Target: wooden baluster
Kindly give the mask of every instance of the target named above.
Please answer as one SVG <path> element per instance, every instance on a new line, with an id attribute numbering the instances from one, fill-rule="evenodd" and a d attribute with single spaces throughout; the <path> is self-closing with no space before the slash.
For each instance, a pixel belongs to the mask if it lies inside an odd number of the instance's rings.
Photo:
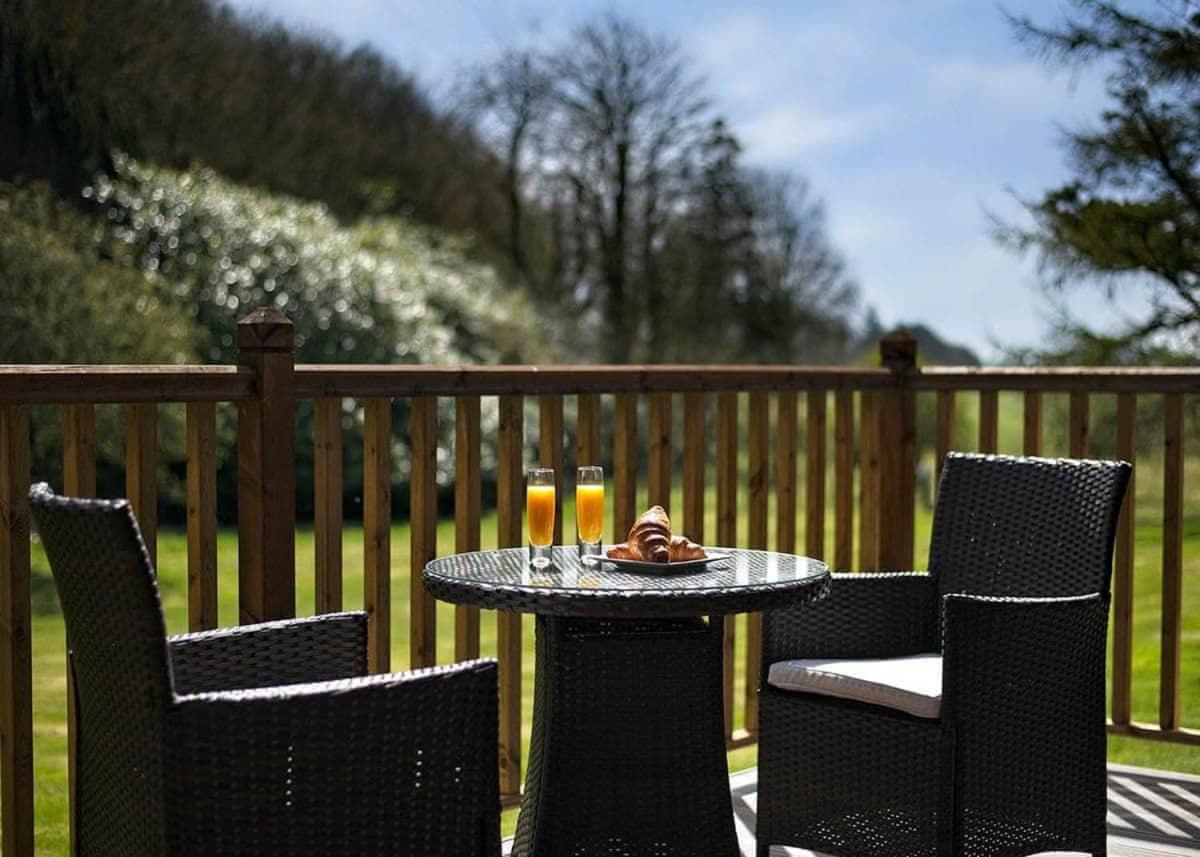
<path id="1" fill-rule="evenodd" d="M 854 398 L 852 390 L 838 390 L 835 396 L 835 532 L 834 565 L 838 570 L 848 570 L 852 567 L 853 543 L 853 490 L 854 468 Z"/>
<path id="2" fill-rule="evenodd" d="M 481 480 L 480 476 L 481 420 L 481 398 L 474 396 L 461 396 L 456 399 L 455 480 L 455 551 L 460 553 L 480 550 L 481 542 Z M 461 661 L 480 657 L 480 615 L 477 606 L 455 605 L 455 660 Z"/>
<path id="3" fill-rule="evenodd" d="M 912 569 L 914 557 L 915 479 L 916 449 L 916 395 L 909 383 L 909 377 L 916 373 L 917 347 L 915 340 L 905 332 L 900 331 L 881 340 L 880 349 L 882 363 L 893 372 L 894 385 L 880 393 L 879 422 L 880 482 L 879 523 L 879 566 L 886 571 L 902 571 Z"/>
<path id="4" fill-rule="evenodd" d="M 749 393 L 748 524 L 748 546 L 752 549 L 766 550 L 768 541 L 769 464 L 768 459 L 769 429 L 769 395 L 762 391 Z M 746 641 L 744 719 L 746 731 L 754 735 L 758 728 L 758 711 L 757 680 L 761 663 L 761 613 L 747 614 L 746 627 Z"/>
<path id="5" fill-rule="evenodd" d="M 806 399 L 806 508 L 805 551 L 809 557 L 820 559 L 824 558 L 825 534 L 826 429 L 826 390 L 809 390 Z"/>
<path id="6" fill-rule="evenodd" d="M 363 472 L 363 510 L 364 608 L 368 615 L 368 666 L 371 673 L 382 673 L 390 670 L 391 632 L 390 576 L 391 564 L 391 481 L 392 460 L 391 401 L 386 398 L 371 398 L 364 401 Z"/>
<path id="7" fill-rule="evenodd" d="M 979 451 L 988 454 L 996 454 L 998 447 L 998 393 L 994 390 L 980 390 L 979 395 Z"/>
<path id="8" fill-rule="evenodd" d="M 89 498 L 96 496 L 95 442 L 95 406 L 88 404 L 63 406 L 63 491 L 67 496 Z M 77 798 L 77 744 L 78 710 L 75 688 L 75 675 L 70 660 L 68 645 L 66 701 L 68 750 L 67 754 L 69 853 L 77 853 L 77 826 L 74 816 Z M 189 526 L 189 595 L 191 591 L 192 570 L 190 566 L 192 537 Z M 191 514 L 190 491 L 191 481 L 189 477 L 189 523 Z"/>
<path id="9" fill-rule="evenodd" d="M 314 541 L 315 563 L 315 609 L 318 614 L 341 611 L 343 607 L 343 453 L 342 420 L 343 402 L 341 398 L 329 397 L 316 399 L 314 419 Z"/>
<path id="10" fill-rule="evenodd" d="M 31 857 L 34 853 L 34 796 L 31 628 L 30 517 L 28 499 L 30 472 L 29 412 L 27 405 L 0 405 L 0 843 L 4 857 Z"/>
<path id="11" fill-rule="evenodd" d="M 564 544 L 563 505 L 565 481 L 564 467 L 563 426 L 564 403 L 561 395 L 541 395 L 539 399 L 539 463 L 543 466 L 553 468 L 555 473 L 555 510 L 553 544 Z M 585 406 L 581 395 L 579 405 L 579 424 L 577 428 L 578 446 L 577 461 L 581 464 L 591 461 L 591 440 L 582 440 L 585 433 L 590 439 L 593 429 L 598 432 L 598 408 L 593 404 Z"/>
<path id="12" fill-rule="evenodd" d="M 738 397 L 736 392 L 727 391 L 717 394 L 717 437 L 716 441 L 717 463 L 717 540 L 720 546 L 737 546 L 737 465 L 738 443 Z M 736 625 L 736 615 L 726 615 L 723 620 L 723 673 L 722 678 L 724 722 L 727 737 L 733 735 L 734 694 L 734 649 Z"/>
<path id="13" fill-rule="evenodd" d="M 577 405 L 578 410 L 576 460 L 577 466 L 602 464 L 602 454 L 600 426 L 601 422 L 601 402 L 599 394 L 579 394 Z"/>
<path id="14" fill-rule="evenodd" d="M 956 421 L 956 399 L 954 390 L 939 390 L 936 395 L 936 440 L 935 463 L 936 483 L 939 485 L 946 455 L 955 448 Z"/>
<path id="15" fill-rule="evenodd" d="M 157 569 L 157 456 L 157 409 L 153 403 L 127 405 L 125 411 L 125 447 L 126 493 L 140 530 L 152 565 Z"/>
<path id="16" fill-rule="evenodd" d="M 1164 483 L 1163 506 L 1160 695 L 1159 725 L 1164 730 L 1177 730 L 1180 726 L 1180 673 L 1182 626 L 1182 575 L 1184 444 L 1184 411 L 1182 394 L 1172 393 L 1164 397 Z"/>
<path id="17" fill-rule="evenodd" d="M 95 405 L 65 405 L 62 410 L 63 420 L 63 490 L 67 496 L 93 498 L 96 492 L 95 439 Z"/>
<path id="18" fill-rule="evenodd" d="M 780 391 L 777 397 L 776 507 L 776 550 L 786 553 L 794 553 L 796 546 L 797 485 L 797 430 L 798 398 L 795 391 Z"/>
<path id="19" fill-rule="evenodd" d="M 414 396 L 411 400 L 411 431 L 410 520 L 410 667 L 417 668 L 435 665 L 437 656 L 436 641 L 437 634 L 436 600 L 426 593 L 421 579 L 424 568 L 437 555 L 437 398 L 433 396 Z"/>
<path id="20" fill-rule="evenodd" d="M 188 573 L 188 628 L 193 632 L 215 629 L 218 624 L 217 517 L 216 405 L 211 402 L 191 402 L 186 405 L 186 470 Z"/>
<path id="21" fill-rule="evenodd" d="M 684 397 L 683 489 L 683 499 L 684 511 L 682 532 L 698 544 L 704 544 L 705 536 L 706 407 L 707 401 L 704 393 L 687 393 Z"/>
<path id="22" fill-rule="evenodd" d="M 257 308 L 237 324 L 238 365 L 253 371 L 256 379 L 256 397 L 238 402 L 237 457 L 238 479 L 238 502 L 239 622 L 246 624 L 294 617 L 295 611 L 295 419 L 293 326 L 281 313 L 269 308 Z"/>
<path id="23" fill-rule="evenodd" d="M 1073 458 L 1086 458 L 1090 453 L 1089 402 L 1088 392 L 1070 392 L 1069 403 L 1069 455 Z"/>
<path id="24" fill-rule="evenodd" d="M 858 569 L 871 570 L 878 566 L 879 549 L 878 538 L 880 486 L 879 479 L 879 397 L 876 391 L 864 391 L 860 397 L 860 422 L 861 450 L 859 472 L 860 486 L 859 539 L 859 552 Z"/>
<path id="25" fill-rule="evenodd" d="M 648 505 L 662 505 L 669 513 L 671 508 L 672 464 L 671 452 L 672 436 L 671 395 L 667 393 L 655 393 L 650 395 L 649 428 L 649 454 Z"/>
<path id="26" fill-rule="evenodd" d="M 520 793 L 521 731 L 521 703 L 522 615 L 500 610 L 497 614 L 500 705 L 500 790 L 502 795 L 514 796 Z M 498 541 L 501 548 L 522 546 L 523 451 L 524 436 L 523 399 L 517 395 L 505 395 L 499 401 Z"/>
<path id="27" fill-rule="evenodd" d="M 623 542 L 636 517 L 637 459 L 637 400 L 634 394 L 622 393 L 615 396 L 614 409 L 613 447 L 614 461 L 613 488 L 614 493 L 612 539 L 614 543 Z"/>
<path id="28" fill-rule="evenodd" d="M 1024 455 L 1031 456 L 1041 456 L 1043 448 L 1042 405 L 1042 393 L 1038 391 L 1027 391 L 1024 395 L 1023 450 Z"/>
<path id="29" fill-rule="evenodd" d="M 1133 592 L 1135 519 L 1135 468 L 1131 474 L 1127 491 L 1119 518 L 1115 548 L 1115 575 L 1113 596 L 1112 721 L 1123 726 L 1131 721 Z M 1120 393 L 1117 397 L 1117 458 L 1136 464 L 1136 393 Z"/>

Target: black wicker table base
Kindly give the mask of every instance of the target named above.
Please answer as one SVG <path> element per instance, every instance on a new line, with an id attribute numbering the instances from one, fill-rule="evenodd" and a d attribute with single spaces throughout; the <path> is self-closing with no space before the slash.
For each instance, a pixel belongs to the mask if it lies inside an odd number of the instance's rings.
<path id="1" fill-rule="evenodd" d="M 514 857 L 616 857 L 737 857 L 738 852 L 728 781 L 722 714 L 720 626 L 697 618 L 661 619 L 591 619 L 537 617 L 535 708 L 531 753 L 513 852 Z"/>

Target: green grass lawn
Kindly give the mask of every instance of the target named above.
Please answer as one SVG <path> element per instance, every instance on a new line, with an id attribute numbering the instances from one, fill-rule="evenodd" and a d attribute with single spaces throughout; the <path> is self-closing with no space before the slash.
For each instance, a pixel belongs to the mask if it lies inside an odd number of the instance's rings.
<path id="1" fill-rule="evenodd" d="M 35 544 L 33 648 L 37 847 L 39 854 L 67 854 L 65 675 L 63 665 L 64 635 L 44 557 Z M 1133 710 L 1137 721 L 1157 721 L 1160 528 L 1159 481 L 1150 462 L 1139 468 L 1136 568 L 1136 603 L 1134 615 L 1135 664 Z M 1200 727 L 1200 671 L 1187 668 L 1200 661 L 1200 517 L 1188 519 L 1185 545 L 1183 723 Z M 170 633 L 186 631 L 186 540 L 182 531 L 165 529 L 159 535 L 160 585 Z M 400 670 L 408 665 L 409 534 L 407 525 L 397 524 L 393 531 L 393 667 Z M 1200 749 L 1127 738 L 1109 738 L 1112 761 L 1200 773 Z M 237 549 L 235 532 L 223 529 L 219 539 L 219 620 L 223 626 L 237 623 Z M 311 530 L 303 529 L 297 534 L 297 610 L 302 616 L 313 612 L 313 542 Z M 362 604 L 362 554 L 361 529 L 348 525 L 344 539 L 346 607 Z M 523 663 L 526 747 L 532 702 L 533 656 L 533 621 L 526 616 Z M 453 660 L 453 607 L 438 605 L 438 656 L 441 663 Z M 931 519 L 928 509 L 919 503 L 917 566 L 923 566 Z M 485 616 L 482 626 L 482 651 L 486 655 L 495 653 L 496 631 L 494 617 Z M 730 767 L 735 770 L 756 764 L 756 749 L 750 746 L 730 753 Z M 745 688 L 743 635 L 739 632 L 736 687 L 739 707 Z M 439 524 L 439 553 L 453 551 L 453 522 Z M 496 522 L 493 514 L 483 521 L 484 547 L 495 545 Z M 715 507 L 710 501 L 707 533 L 715 532 Z M 506 836 L 515 825 L 515 810 L 504 815 Z M 575 525 L 570 503 L 564 511 L 567 533 Z M 832 526 L 827 548 L 832 549 Z M 1189 509 L 1197 508 L 1189 496 Z"/>

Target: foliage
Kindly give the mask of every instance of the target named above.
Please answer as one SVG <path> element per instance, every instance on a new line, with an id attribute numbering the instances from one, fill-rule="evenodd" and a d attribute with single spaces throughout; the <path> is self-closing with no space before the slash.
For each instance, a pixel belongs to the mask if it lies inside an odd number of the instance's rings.
<path id="1" fill-rule="evenodd" d="M 611 362 L 696 360 L 791 360 L 838 355 L 848 340 L 857 290 L 825 231 L 822 207 L 803 180 L 753 173 L 741 165 L 738 139 L 713 110 L 702 82 L 677 44 L 612 14 L 582 25 L 558 44 L 542 50 L 510 51 L 477 73 L 466 88 L 462 103 L 505 162 L 504 191 L 508 203 L 509 255 L 537 295 L 560 310 L 571 341 L 590 343 L 597 354 Z"/>
<path id="2" fill-rule="evenodd" d="M 174 363 L 194 360 L 199 334 L 191 318 L 172 301 L 163 299 L 165 288 L 157 274 L 130 270 L 107 259 L 98 249 L 96 223 L 57 197 L 50 187 L 42 183 L 17 185 L 0 183 L 0 334 L 0 363 Z M 97 462 L 99 487 L 108 495 L 122 492 L 121 414 L 116 409 L 102 408 L 97 411 Z M 35 473 L 58 474 L 62 459 L 61 420 L 57 410 L 35 408 L 32 413 L 32 450 Z M 181 415 L 166 410 L 159 424 L 159 440 L 168 448 L 183 446 Z M 182 481 L 163 464 L 160 474 L 161 493 L 167 502 L 182 502 Z"/>
<path id="3" fill-rule="evenodd" d="M 0 362 L 83 363 L 137 362 L 148 363 L 183 362 L 191 357 L 196 336 L 188 315 L 161 297 L 161 284 L 156 274 L 131 271 L 104 258 L 96 247 L 94 223 L 55 195 L 47 185 L 39 183 L 18 185 L 0 183 L 0 324 Z"/>
<path id="4" fill-rule="evenodd" d="M 1032 352 L 1040 359 L 1155 361 L 1171 356 L 1193 359 L 1200 348 L 1200 88 L 1200 5 L 1193 0 L 1172 0 L 1141 16 L 1128 11 L 1118 2 L 1071 0 L 1072 10 L 1058 27 L 1041 27 L 1026 18 L 1013 19 L 1018 36 L 1050 62 L 1077 67 L 1099 65 L 1106 70 L 1110 104 L 1095 127 L 1074 129 L 1064 136 L 1073 176 L 1069 182 L 1025 203 L 1034 227 L 1001 226 L 1000 237 L 1012 247 L 1037 254 L 1052 290 L 1064 290 L 1083 282 L 1101 285 L 1111 295 L 1121 289 L 1145 293 L 1149 310 L 1108 334 L 1090 331 L 1068 318 L 1061 323 L 1049 349 Z"/>
<path id="5" fill-rule="evenodd" d="M 168 285 L 167 298 L 194 315 L 205 333 L 204 354 L 211 361 L 230 363 L 236 358 L 233 332 L 238 318 L 257 305 L 274 305 L 295 324 L 298 360 L 303 362 L 426 363 L 514 360 L 537 342 L 529 323 L 530 314 L 520 296 L 507 293 L 491 268 L 467 260 L 461 243 L 400 219 L 379 217 L 343 227 L 324 206 L 238 186 L 201 167 L 182 172 L 146 165 L 117 154 L 112 174 L 101 174 L 83 193 L 100 207 L 107 225 L 106 247 L 121 264 L 152 273 Z"/>

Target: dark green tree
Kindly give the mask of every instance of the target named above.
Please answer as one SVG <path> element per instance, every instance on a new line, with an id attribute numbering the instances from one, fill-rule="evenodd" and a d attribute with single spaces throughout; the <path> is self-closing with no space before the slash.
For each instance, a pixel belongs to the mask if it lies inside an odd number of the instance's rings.
<path id="1" fill-rule="evenodd" d="M 1097 333 L 1066 315 L 1053 329 L 1050 348 L 1024 354 L 1042 359 L 1130 362 L 1194 359 L 1200 343 L 1200 4 L 1193 0 L 1164 0 L 1149 12 L 1134 14 L 1123 3 L 1104 0 L 1070 0 L 1069 11 L 1057 25 L 1043 26 L 1026 17 L 1010 18 L 1019 39 L 1048 63 L 1077 70 L 1092 66 L 1104 69 L 1110 103 L 1094 125 L 1068 130 L 1063 139 L 1073 177 L 1025 204 L 1034 222 L 1031 227 L 999 225 L 1001 241 L 1037 257 L 1051 293 L 1062 296 L 1069 289 L 1100 287 L 1110 296 L 1126 290 L 1146 296 L 1146 312 L 1114 329 Z"/>

